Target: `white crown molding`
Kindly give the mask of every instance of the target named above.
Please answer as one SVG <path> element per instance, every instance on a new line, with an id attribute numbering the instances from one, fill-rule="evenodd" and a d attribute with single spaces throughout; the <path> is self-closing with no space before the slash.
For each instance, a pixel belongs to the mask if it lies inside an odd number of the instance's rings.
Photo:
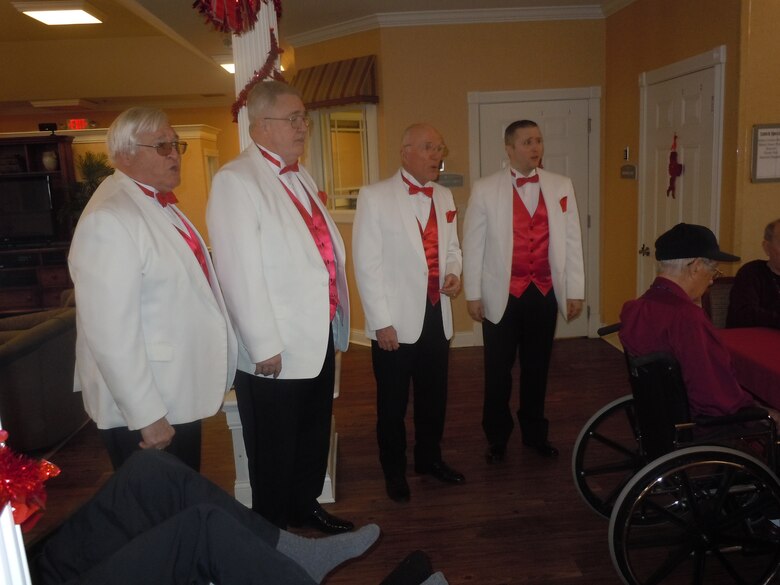
<path id="1" fill-rule="evenodd" d="M 562 20 L 587 20 L 604 18 L 604 12 L 599 4 L 583 6 L 531 7 L 501 9 L 418 11 L 380 13 L 343 22 L 287 37 L 286 41 L 295 48 L 378 28 L 428 26 L 458 24 L 476 24 L 531 21 Z M 611 4 L 629 4 L 634 0 L 606 0 Z"/>

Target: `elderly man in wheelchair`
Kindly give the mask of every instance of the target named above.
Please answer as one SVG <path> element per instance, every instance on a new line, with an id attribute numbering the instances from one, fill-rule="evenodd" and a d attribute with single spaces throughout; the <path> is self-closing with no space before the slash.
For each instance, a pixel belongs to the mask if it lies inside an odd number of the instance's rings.
<path id="1" fill-rule="evenodd" d="M 776 474 L 777 412 L 761 405 L 735 381 L 728 353 L 698 301 L 718 273 L 718 261 L 736 261 L 740 258 L 721 251 L 713 233 L 705 226 L 678 224 L 655 241 L 659 275 L 644 296 L 624 304 L 619 332 L 626 356 L 632 393 L 605 406 L 587 422 L 576 442 L 572 462 L 575 484 L 589 507 L 610 518 L 609 543 L 613 564 L 626 584 L 674 583 L 734 583 L 757 584 L 780 582 L 780 482 Z"/>

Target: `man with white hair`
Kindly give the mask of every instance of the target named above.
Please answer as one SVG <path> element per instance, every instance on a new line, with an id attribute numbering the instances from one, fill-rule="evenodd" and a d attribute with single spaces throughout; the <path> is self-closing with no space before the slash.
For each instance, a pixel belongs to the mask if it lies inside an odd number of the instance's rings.
<path id="1" fill-rule="evenodd" d="M 728 350 L 721 342 L 711 322 L 699 303 L 701 297 L 719 273 L 718 261 L 739 261 L 739 257 L 720 251 L 715 234 L 704 226 L 680 223 L 661 235 L 655 242 L 659 274 L 650 287 L 640 298 L 625 303 L 620 315 L 621 327 L 619 336 L 626 351 L 637 356 L 662 351 L 672 354 L 679 364 L 686 389 L 692 416 L 720 416 L 732 414 L 743 408 L 755 406 L 754 398 L 738 384 L 733 371 Z"/>
<path id="2" fill-rule="evenodd" d="M 263 81 L 252 88 L 246 101 L 252 142 L 238 157 L 224 166 L 214 177 L 206 216 L 218 275 L 236 329 L 240 349 L 235 391 L 247 453 L 253 509 L 281 528 L 304 524 L 329 533 L 351 531 L 353 523 L 328 514 L 317 501 L 323 486 L 328 458 L 335 372 L 335 351 L 347 349 L 349 340 L 349 305 L 344 244 L 312 177 L 297 160 L 303 155 L 309 120 L 298 91 L 293 87 L 277 81 Z"/>
<path id="3" fill-rule="evenodd" d="M 69 256 L 69 266 L 75 289 L 77 320 L 75 389 L 82 391 L 86 411 L 97 424 L 115 470 L 137 449 L 167 449 L 197 471 L 200 467 L 201 419 L 216 414 L 235 375 L 237 344 L 204 240 L 177 206 L 172 190 L 180 184 L 181 158 L 186 149 L 163 112 L 150 108 L 129 108 L 115 119 L 107 133 L 109 155 L 117 171 L 102 182 L 86 207 L 75 230 Z"/>

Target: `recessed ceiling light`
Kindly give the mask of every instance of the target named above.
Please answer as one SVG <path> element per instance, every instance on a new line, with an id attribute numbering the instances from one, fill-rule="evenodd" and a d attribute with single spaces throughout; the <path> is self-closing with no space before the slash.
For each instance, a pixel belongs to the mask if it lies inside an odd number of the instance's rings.
<path id="1" fill-rule="evenodd" d="M 97 24 L 103 22 L 94 15 L 100 14 L 85 2 L 78 0 L 63 0 L 61 1 L 44 1 L 12 2 L 13 6 L 20 12 L 45 24 L 53 25 Z"/>

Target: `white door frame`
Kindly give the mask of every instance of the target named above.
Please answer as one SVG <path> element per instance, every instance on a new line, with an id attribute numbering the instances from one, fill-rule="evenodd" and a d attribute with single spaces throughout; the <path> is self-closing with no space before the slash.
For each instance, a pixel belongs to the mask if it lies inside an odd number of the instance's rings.
<path id="1" fill-rule="evenodd" d="M 639 77 L 640 95 L 640 129 L 639 186 L 637 242 L 636 247 L 637 253 L 642 244 L 654 241 L 656 236 L 644 234 L 644 223 L 641 214 L 648 194 L 647 179 L 645 170 L 649 168 L 649 155 L 647 145 L 648 122 L 647 97 L 649 86 L 710 68 L 714 68 L 714 98 L 712 106 L 713 119 L 712 172 L 712 192 L 709 224 L 715 234 L 719 235 L 722 170 L 721 166 L 723 146 L 723 124 L 725 80 L 726 46 L 721 45 L 706 52 L 648 72 L 641 73 Z M 640 289 L 640 266 L 637 258 L 637 296 L 645 292 Z"/>
<path id="2" fill-rule="evenodd" d="M 537 90 L 501 91 L 487 92 L 469 92 L 467 97 L 469 112 L 469 169 L 472 182 L 480 177 L 480 104 L 496 103 L 529 102 L 568 100 L 587 100 L 590 123 L 588 142 L 589 157 L 588 162 L 588 205 L 586 222 L 587 230 L 586 234 L 589 252 L 585 260 L 588 277 L 586 284 L 586 317 L 588 321 L 587 329 L 589 337 L 598 337 L 597 330 L 602 324 L 600 314 L 600 170 L 601 88 L 597 86 L 590 87 Z M 481 327 L 475 323 L 475 336 L 481 345 Z"/>

